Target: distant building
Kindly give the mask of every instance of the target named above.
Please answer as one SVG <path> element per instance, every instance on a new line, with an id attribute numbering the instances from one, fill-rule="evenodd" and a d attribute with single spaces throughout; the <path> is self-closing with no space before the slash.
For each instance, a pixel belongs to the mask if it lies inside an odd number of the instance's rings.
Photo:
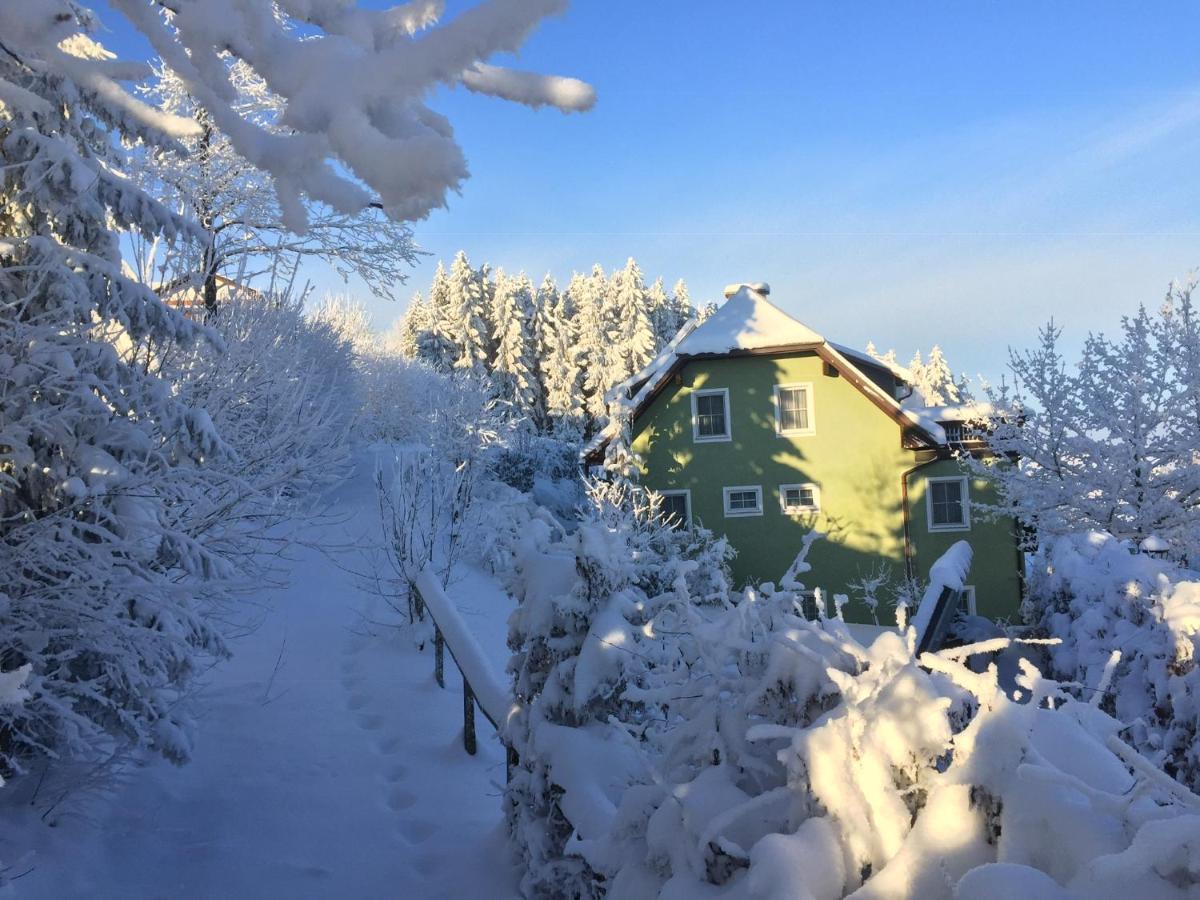
<path id="1" fill-rule="evenodd" d="M 190 277 L 176 279 L 159 288 L 156 292 L 165 304 L 183 312 L 188 319 L 203 320 L 206 314 L 204 294 L 204 284 Z M 215 283 L 215 298 L 218 308 L 237 296 L 250 297 L 258 300 L 263 296 L 260 292 L 220 275 L 216 275 L 213 279 Z"/>
<path id="2" fill-rule="evenodd" d="M 845 613 L 851 621 L 871 621 L 871 611 L 854 602 L 853 583 L 885 570 L 896 584 L 906 577 L 927 579 L 930 565 L 956 541 L 967 540 L 975 553 L 964 603 L 970 612 L 993 617 L 1015 616 L 1021 596 L 1021 560 L 1016 523 L 1009 519 L 987 520 L 972 514 L 971 501 L 995 502 L 994 486 L 964 469 L 954 452 L 986 453 L 963 426 L 980 409 L 915 407 L 905 369 L 830 342 L 769 302 L 767 285 L 736 285 L 727 291 L 728 301 L 704 323 L 680 334 L 648 368 L 619 388 L 632 410 L 632 444 L 644 486 L 663 495 L 666 508 L 681 524 L 695 521 L 728 538 L 738 554 L 732 565 L 737 581 L 778 581 L 795 557 L 804 534 L 815 527 L 826 534 L 810 551 L 811 578 L 800 578 L 829 598 L 835 593 L 851 595 Z M 591 462 L 603 460 L 604 445 L 618 434 L 614 425 L 588 450 Z M 892 612 L 880 609 L 880 622 L 888 625 Z"/>

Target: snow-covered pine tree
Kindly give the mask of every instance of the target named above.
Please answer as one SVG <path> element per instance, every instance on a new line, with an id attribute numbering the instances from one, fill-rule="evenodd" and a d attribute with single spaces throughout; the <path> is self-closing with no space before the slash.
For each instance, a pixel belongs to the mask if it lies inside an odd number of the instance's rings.
<path id="1" fill-rule="evenodd" d="M 479 315 L 483 325 L 482 332 L 486 339 L 484 349 L 487 354 L 487 368 L 490 373 L 494 363 L 495 354 L 499 341 L 499 326 L 492 318 L 496 311 L 495 293 L 496 289 L 496 278 L 490 265 L 485 262 L 476 271 L 476 281 L 480 295 Z"/>
<path id="2" fill-rule="evenodd" d="M 676 311 L 672 300 L 666 293 L 663 283 L 663 279 L 659 276 L 646 291 L 647 301 L 649 305 L 654 337 L 654 344 L 655 352 L 670 341 L 678 329 L 676 325 Z"/>
<path id="3" fill-rule="evenodd" d="M 447 307 L 448 335 L 458 346 L 458 355 L 453 368 L 481 380 L 486 377 L 488 370 L 490 338 L 485 320 L 487 299 L 480 274 L 471 265 L 464 251 L 458 251 L 450 268 Z"/>
<path id="4" fill-rule="evenodd" d="M 224 562 L 188 532 L 182 519 L 205 461 L 227 452 L 205 412 L 185 405 L 164 383 L 131 360 L 129 348 L 151 341 L 196 342 L 204 333 L 123 274 L 116 229 L 138 231 L 150 241 L 200 237 L 192 226 L 119 175 L 122 141 L 142 141 L 167 153 L 179 149 L 173 135 L 186 134 L 189 126 L 134 102 L 116 85 L 110 55 L 85 33 L 95 24 L 78 6 L 9 5 L 0 10 L 5 53 L 0 59 L 3 111 L 0 122 L 0 355 L 0 669 L 31 666 L 26 704 L 0 707 L 0 770 L 19 771 L 34 757 L 105 757 L 122 741 L 148 746 L 175 760 L 188 756 L 186 714 L 178 700 L 201 655 L 223 653 L 221 638 L 206 620 L 197 596 L 199 585 L 227 572 Z"/>
<path id="5" fill-rule="evenodd" d="M 678 279 L 672 290 L 672 305 L 675 316 L 674 323 L 674 330 L 668 338 L 668 342 L 672 339 L 681 327 L 696 315 L 696 311 L 693 306 L 687 286 L 683 279 Z"/>
<path id="6" fill-rule="evenodd" d="M 878 360 L 886 365 L 899 365 L 895 349 L 890 349 L 885 353 L 880 354 L 872 341 L 868 341 L 865 351 L 871 357 Z"/>
<path id="7" fill-rule="evenodd" d="M 420 291 L 416 291 L 411 299 L 409 305 L 403 314 L 396 319 L 383 338 L 383 346 L 386 351 L 411 359 L 416 357 L 418 352 L 418 340 L 421 333 L 430 329 L 432 322 L 430 305 L 425 301 Z"/>
<path id="8" fill-rule="evenodd" d="M 450 277 L 439 260 L 430 288 L 427 304 L 426 327 L 416 334 L 417 358 L 441 372 L 450 372 L 461 355 L 461 349 L 456 337 L 458 330 L 452 306 Z"/>
<path id="9" fill-rule="evenodd" d="M 548 430 L 550 426 L 548 398 L 549 361 L 556 341 L 557 321 L 562 314 L 562 297 L 552 276 L 547 272 L 537 290 L 533 304 L 532 345 L 532 361 L 537 394 L 538 425 L 543 430 Z"/>
<path id="10" fill-rule="evenodd" d="M 617 343 L 619 362 L 611 376 L 610 387 L 639 371 L 654 357 L 658 345 L 652 306 L 640 268 L 631 256 L 624 268 L 613 273 L 609 286 L 608 301 L 613 328 L 619 339 Z"/>
<path id="11" fill-rule="evenodd" d="M 712 316 L 717 311 L 718 307 L 714 301 L 708 301 L 699 307 L 696 313 L 696 317 L 699 323 L 702 323 Z"/>
<path id="12" fill-rule="evenodd" d="M 581 352 L 578 346 L 578 332 L 573 310 L 574 299 L 569 290 L 559 296 L 551 314 L 546 315 L 543 328 L 544 350 L 542 368 L 546 410 L 552 433 L 564 440 L 580 441 L 584 432 L 583 409 L 583 371 L 580 364 Z"/>
<path id="13" fill-rule="evenodd" d="M 605 394 L 615 381 L 611 374 L 619 364 L 619 357 L 616 352 L 616 338 L 608 312 L 608 279 L 598 263 L 589 275 L 574 274 L 568 287 L 568 294 L 575 309 L 578 326 L 578 343 L 583 371 L 583 397 L 586 433 L 591 434 L 601 426 L 607 415 Z"/>
<path id="14" fill-rule="evenodd" d="M 945 406 L 963 403 L 967 398 L 963 396 L 960 383 L 955 377 L 939 345 L 935 344 L 930 350 L 927 361 L 920 369 L 919 383 L 917 387 L 927 406 Z"/>
<path id="15" fill-rule="evenodd" d="M 512 278 L 498 272 L 495 286 L 497 311 L 500 330 L 493 371 L 497 397 L 510 405 L 514 415 L 520 417 L 535 417 L 537 413 L 538 390 L 534 381 L 530 327 L 532 317 L 533 295 L 532 285 L 524 272 Z"/>

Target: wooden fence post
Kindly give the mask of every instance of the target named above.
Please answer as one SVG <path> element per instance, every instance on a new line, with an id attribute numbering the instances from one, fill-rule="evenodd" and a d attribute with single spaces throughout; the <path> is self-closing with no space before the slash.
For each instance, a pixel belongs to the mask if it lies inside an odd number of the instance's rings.
<path id="1" fill-rule="evenodd" d="M 472 690 L 464 675 L 463 679 L 464 693 L 464 722 L 463 741 L 466 752 L 471 755 L 475 755 L 477 750 L 474 720 L 475 697 Z"/>
<path id="2" fill-rule="evenodd" d="M 444 674 L 444 639 L 440 628 L 435 625 L 434 645 L 435 647 L 435 678 L 439 687 L 445 689 Z"/>

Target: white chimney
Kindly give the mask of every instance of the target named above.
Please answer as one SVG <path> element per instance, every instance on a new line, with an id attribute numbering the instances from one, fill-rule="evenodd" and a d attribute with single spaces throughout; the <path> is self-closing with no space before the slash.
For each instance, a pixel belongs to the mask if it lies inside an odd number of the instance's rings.
<path id="1" fill-rule="evenodd" d="M 770 285 L 764 282 L 757 282 L 755 283 L 738 283 L 727 285 L 722 292 L 727 300 L 739 291 L 744 288 L 764 296 L 770 295 Z"/>

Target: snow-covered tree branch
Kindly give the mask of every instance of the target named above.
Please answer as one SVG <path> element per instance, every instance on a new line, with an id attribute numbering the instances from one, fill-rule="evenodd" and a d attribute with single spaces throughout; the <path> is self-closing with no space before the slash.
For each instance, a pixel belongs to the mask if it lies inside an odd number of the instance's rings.
<path id="1" fill-rule="evenodd" d="M 418 220 L 445 203 L 446 192 L 459 189 L 467 176 L 466 160 L 448 121 L 425 104 L 425 98 L 436 85 L 458 85 L 529 105 L 551 105 L 564 111 L 588 109 L 596 100 L 590 87 L 573 79 L 520 73 L 484 64 L 493 55 L 517 50 L 542 19 L 565 10 L 565 0 L 487 0 L 440 25 L 441 3 L 421 2 L 375 11 L 332 0 L 299 0 L 280 3 L 182 0 L 161 7 L 138 0 L 115 0 L 112 4 L 138 29 L 239 155 L 273 178 L 283 224 L 299 233 L 309 226 L 309 202 L 325 205 L 338 213 L 352 214 L 378 201 L 387 214 L 398 221 Z M 276 131 L 239 109 L 228 58 L 245 63 L 285 105 Z M 133 101 L 111 76 L 96 74 L 99 86 L 110 95 L 120 95 L 129 114 L 149 119 L 145 105 Z M 71 9 L 63 2 L 44 0 L 35 8 L 44 23 Z M 200 136 L 203 127 L 193 120 L 182 126 L 172 117 L 177 136 Z"/>

